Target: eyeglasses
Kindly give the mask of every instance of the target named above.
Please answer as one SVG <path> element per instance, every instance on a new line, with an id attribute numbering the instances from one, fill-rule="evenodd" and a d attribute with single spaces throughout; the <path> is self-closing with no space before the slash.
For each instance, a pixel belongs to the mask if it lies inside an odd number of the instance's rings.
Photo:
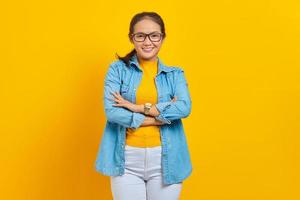
<path id="1" fill-rule="evenodd" d="M 147 36 L 150 40 L 150 41 L 155 42 L 159 42 L 162 38 L 163 34 L 158 32 L 153 32 L 149 34 L 144 33 L 141 32 L 137 33 L 131 34 L 132 38 L 137 42 L 144 42 Z"/>

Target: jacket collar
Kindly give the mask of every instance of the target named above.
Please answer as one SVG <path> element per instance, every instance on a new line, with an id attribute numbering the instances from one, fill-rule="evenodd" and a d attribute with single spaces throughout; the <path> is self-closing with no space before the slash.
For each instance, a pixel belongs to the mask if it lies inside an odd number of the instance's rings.
<path id="1" fill-rule="evenodd" d="M 168 72 L 175 70 L 174 68 L 165 66 L 160 58 L 158 56 L 158 75 L 161 71 Z M 137 57 L 136 52 L 131 58 L 129 62 L 130 67 L 132 65 L 134 65 L 142 71 L 142 70 L 138 62 L 138 61 Z"/>

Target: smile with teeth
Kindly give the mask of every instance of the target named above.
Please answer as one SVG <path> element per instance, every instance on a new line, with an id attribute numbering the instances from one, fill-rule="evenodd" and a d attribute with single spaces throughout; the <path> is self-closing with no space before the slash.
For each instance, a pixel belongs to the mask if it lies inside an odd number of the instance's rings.
<path id="1" fill-rule="evenodd" d="M 143 51 L 147 52 L 151 52 L 153 50 L 153 46 L 152 48 L 143 48 L 142 47 Z"/>

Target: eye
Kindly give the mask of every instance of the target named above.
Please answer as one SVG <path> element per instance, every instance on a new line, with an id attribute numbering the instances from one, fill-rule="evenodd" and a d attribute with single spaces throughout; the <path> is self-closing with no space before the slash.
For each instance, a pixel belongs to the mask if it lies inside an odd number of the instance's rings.
<path id="1" fill-rule="evenodd" d="M 136 34 L 135 36 L 138 38 L 142 38 L 146 35 L 142 34 Z"/>
<path id="2" fill-rule="evenodd" d="M 160 38 L 160 34 L 158 33 L 153 33 L 155 34 L 151 34 L 150 37 L 154 39 L 156 38 Z"/>

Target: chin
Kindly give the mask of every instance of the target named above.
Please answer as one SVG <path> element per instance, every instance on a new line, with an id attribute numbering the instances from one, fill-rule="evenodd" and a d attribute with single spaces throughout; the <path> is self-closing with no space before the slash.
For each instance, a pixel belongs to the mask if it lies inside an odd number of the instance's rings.
<path id="1" fill-rule="evenodd" d="M 155 57 L 156 57 L 156 56 L 155 52 L 154 54 L 148 54 L 142 53 L 140 54 L 139 54 L 141 58 L 145 60 L 149 60 Z"/>

